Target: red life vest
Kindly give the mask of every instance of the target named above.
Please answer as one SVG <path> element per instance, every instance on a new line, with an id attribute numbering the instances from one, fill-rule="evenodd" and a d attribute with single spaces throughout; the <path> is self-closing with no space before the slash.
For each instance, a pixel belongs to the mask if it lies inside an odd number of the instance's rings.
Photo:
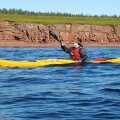
<path id="1" fill-rule="evenodd" d="M 72 54 L 70 54 L 71 58 L 71 59 L 75 60 L 79 60 L 81 57 L 80 52 L 79 54 L 79 49 L 81 48 L 74 48 L 76 49 L 72 49 L 70 53 Z"/>

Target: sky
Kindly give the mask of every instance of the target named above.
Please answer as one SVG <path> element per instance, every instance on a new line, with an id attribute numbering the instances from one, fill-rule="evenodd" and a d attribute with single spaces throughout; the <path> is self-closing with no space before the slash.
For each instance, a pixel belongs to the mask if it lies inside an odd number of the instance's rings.
<path id="1" fill-rule="evenodd" d="M 20 9 L 25 10 L 39 12 L 59 12 L 64 13 L 79 14 L 83 13 L 84 15 L 88 14 L 89 15 L 100 15 L 104 14 L 111 15 L 120 15 L 120 0 L 0 0 L 0 9 L 5 8 L 9 9 L 10 8 Z"/>

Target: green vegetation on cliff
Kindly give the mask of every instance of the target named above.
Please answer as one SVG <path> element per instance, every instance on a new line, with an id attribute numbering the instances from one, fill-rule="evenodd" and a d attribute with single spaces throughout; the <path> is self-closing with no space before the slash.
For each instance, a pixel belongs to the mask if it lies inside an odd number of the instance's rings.
<path id="1" fill-rule="evenodd" d="M 71 16 L 39 16 L 23 15 L 18 15 L 4 14 L 0 14 L 0 21 L 12 21 L 19 22 L 32 23 L 36 23 L 51 24 L 88 24 L 103 25 L 120 25 L 120 18 L 101 18 L 91 17 L 87 17 Z"/>
<path id="2" fill-rule="evenodd" d="M 10 9 L 8 10 L 4 8 L 5 9 L 0 10 L 0 21 L 11 21 L 20 22 L 31 23 L 35 23 L 52 24 L 86 24 L 103 25 L 120 25 L 120 16 L 115 16 L 117 15 L 111 16 L 104 15 L 98 16 L 94 16 L 79 14 L 81 15 L 73 15 L 66 13 L 43 13 L 39 12 L 35 13 L 36 12 L 23 11 L 20 9 L 18 10 L 14 9 Z"/>

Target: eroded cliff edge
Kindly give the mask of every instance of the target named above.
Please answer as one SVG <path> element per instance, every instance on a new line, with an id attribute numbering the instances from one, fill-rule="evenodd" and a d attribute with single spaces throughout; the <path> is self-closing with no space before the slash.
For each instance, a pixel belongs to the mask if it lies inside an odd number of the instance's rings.
<path id="1" fill-rule="evenodd" d="M 81 39 L 82 39 L 84 45 L 89 46 L 106 46 L 110 44 L 112 46 L 120 46 L 120 27 L 119 25 L 117 26 L 110 25 L 106 26 L 90 25 L 72 24 L 64 24 L 46 25 L 38 23 L 19 23 L 8 21 L 1 21 L 0 24 L 0 42 L 9 41 L 16 41 L 21 42 L 19 41 L 35 44 L 33 43 L 40 45 L 47 44 L 48 46 L 52 44 L 53 45 L 58 43 L 55 40 L 49 36 L 49 29 L 53 30 L 58 35 L 60 39 L 68 43 L 70 43 L 76 40 L 77 36 L 78 37 Z"/>

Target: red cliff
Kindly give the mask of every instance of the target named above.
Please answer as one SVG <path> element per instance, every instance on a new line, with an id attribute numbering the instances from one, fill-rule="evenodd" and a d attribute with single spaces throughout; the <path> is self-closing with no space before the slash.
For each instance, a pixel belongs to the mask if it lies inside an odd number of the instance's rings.
<path id="1" fill-rule="evenodd" d="M 68 43 L 70 43 L 74 41 L 78 37 L 83 40 L 83 44 L 88 45 L 94 45 L 94 44 L 99 46 L 100 45 L 115 44 L 119 46 L 120 44 L 120 27 L 119 25 L 117 26 L 110 25 L 106 26 L 90 25 L 72 24 L 64 24 L 46 25 L 38 23 L 19 23 L 8 21 L 2 21 L 4 22 L 0 22 L 0 41 L 12 41 L 10 40 L 18 41 L 22 41 L 35 43 L 40 44 L 53 44 L 57 42 L 52 38 L 48 36 L 50 35 L 48 33 L 49 29 L 53 30 L 59 37 L 59 38 Z"/>

